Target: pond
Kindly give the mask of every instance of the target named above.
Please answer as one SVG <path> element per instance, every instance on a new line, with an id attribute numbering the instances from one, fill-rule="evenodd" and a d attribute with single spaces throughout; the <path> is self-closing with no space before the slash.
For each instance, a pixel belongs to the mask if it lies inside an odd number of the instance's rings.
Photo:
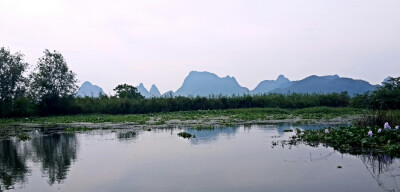
<path id="1" fill-rule="evenodd" d="M 0 140 L 0 191 L 153 191 L 306 191 L 310 192 L 317 191 L 399 191 L 400 179 L 400 160 L 385 155 L 363 154 L 342 154 L 327 146 L 287 145 L 273 145 L 273 143 L 289 139 L 296 132 L 284 132 L 288 129 L 314 129 L 322 126 L 284 125 L 259 125 L 217 128 L 209 130 L 183 129 L 119 130 L 100 130 L 72 133 L 50 133 L 34 131 L 30 140 L 20 142 L 16 139 Z M 195 138 L 185 139 L 176 135 L 183 130 L 196 136 Z"/>

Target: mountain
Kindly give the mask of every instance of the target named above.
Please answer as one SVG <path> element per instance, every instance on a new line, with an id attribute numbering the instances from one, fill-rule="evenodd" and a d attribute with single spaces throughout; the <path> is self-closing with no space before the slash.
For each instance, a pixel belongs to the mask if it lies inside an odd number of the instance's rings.
<path id="1" fill-rule="evenodd" d="M 174 93 L 171 89 L 170 91 L 168 91 L 161 95 L 163 96 L 160 97 L 169 98 L 173 98 L 174 97 Z"/>
<path id="2" fill-rule="evenodd" d="M 76 94 L 77 97 L 87 97 L 85 96 L 92 97 L 99 97 L 100 94 L 106 95 L 105 94 L 102 88 L 96 85 L 91 84 L 89 81 L 85 81 L 78 90 Z"/>
<path id="3" fill-rule="evenodd" d="M 384 83 L 389 83 L 389 80 L 393 77 L 389 76 L 387 77 L 383 80 L 382 85 L 386 84 Z"/>
<path id="4" fill-rule="evenodd" d="M 283 75 L 279 75 L 277 79 L 275 80 L 265 80 L 259 83 L 254 90 L 251 91 L 252 94 L 262 94 L 267 93 L 275 89 L 280 88 L 285 88 L 291 85 L 291 81 Z"/>
<path id="5" fill-rule="evenodd" d="M 160 97 L 161 95 L 161 94 L 156 86 L 153 84 L 151 87 L 150 91 L 149 92 L 150 97 Z"/>
<path id="6" fill-rule="evenodd" d="M 372 91 L 376 89 L 377 85 L 372 85 L 365 81 L 361 80 L 357 80 L 349 78 L 340 77 L 336 75 L 332 76 L 319 76 L 313 75 L 301 80 L 292 82 L 291 85 L 285 88 L 278 88 L 271 91 L 271 93 L 280 93 L 284 94 L 291 93 L 321 93 L 323 94 L 336 92 L 338 93 L 346 91 L 351 95 L 359 94 L 363 93 L 367 91 Z"/>
<path id="7" fill-rule="evenodd" d="M 151 87 L 149 92 L 144 86 L 143 83 L 141 83 L 136 87 L 139 93 L 146 98 L 159 97 L 161 97 L 161 94 L 158 89 L 154 84 Z"/>
<path id="8" fill-rule="evenodd" d="M 203 72 L 191 71 L 184 81 L 181 87 L 175 92 L 174 96 L 200 96 L 219 95 L 223 95 L 227 96 L 248 94 L 250 92 L 247 88 L 240 86 L 234 77 L 227 76 L 222 78 L 217 76 L 218 75 L 208 72 Z"/>
<path id="9" fill-rule="evenodd" d="M 144 87 L 143 83 L 141 83 L 136 87 L 139 93 L 146 98 L 149 98 L 150 96 L 150 94 L 148 90 Z"/>

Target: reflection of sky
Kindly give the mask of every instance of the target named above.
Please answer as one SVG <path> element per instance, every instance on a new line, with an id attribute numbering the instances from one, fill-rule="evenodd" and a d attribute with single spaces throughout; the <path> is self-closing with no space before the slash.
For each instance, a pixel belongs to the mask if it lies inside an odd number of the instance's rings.
<path id="1" fill-rule="evenodd" d="M 202 130 L 198 131 L 195 129 L 186 129 L 185 131 L 193 135 L 195 135 L 195 138 L 190 139 L 190 143 L 195 144 L 201 144 L 210 143 L 215 141 L 220 137 L 224 137 L 228 139 L 229 139 L 233 138 L 238 130 L 238 127 L 228 127 L 224 128 L 215 128 L 211 130 Z"/>
<path id="2" fill-rule="evenodd" d="M 200 131 L 193 129 L 160 129 L 149 131 L 138 131 L 134 136 L 127 131 L 113 132 L 109 131 L 83 133 L 74 135 L 75 139 L 68 137 L 51 141 L 58 143 L 56 150 L 49 148 L 40 150 L 46 145 L 36 145 L 36 150 L 30 152 L 51 150 L 52 152 L 70 150 L 71 152 L 64 152 L 67 156 L 77 151 L 75 162 L 70 165 L 57 167 L 69 167 L 62 182 L 49 185 L 42 174 L 41 163 L 35 164 L 26 163 L 30 171 L 26 176 L 26 181 L 18 191 L 174 191 L 323 191 L 382 191 L 382 185 L 387 189 L 397 189 L 398 177 L 391 177 L 395 175 L 400 175 L 400 159 L 391 159 L 385 156 L 378 158 L 373 158 L 366 156 L 355 156 L 336 152 L 331 148 L 300 145 L 291 149 L 278 147 L 271 148 L 271 141 L 285 138 L 295 133 L 285 133 L 280 130 L 298 127 L 290 125 L 257 125 L 259 126 L 237 127 Z M 186 139 L 176 136 L 180 131 L 186 131 L 196 135 L 196 139 Z M 52 154 L 48 158 L 62 164 L 63 156 Z M 30 148 L 32 141 L 23 142 L 25 147 L 14 147 L 17 151 L 23 148 Z M 75 145 L 65 145 L 68 139 L 70 143 L 79 143 L 79 151 L 70 147 Z M 385 162 L 382 173 L 373 171 Z M 8 156 L 2 156 L 7 158 L 0 162 L 6 166 Z M 281 134 L 280 138 L 270 137 Z M 126 142 L 125 138 L 135 142 Z M 18 144 L 9 146 L 22 146 Z M 343 169 L 338 169 L 339 164 Z M 41 143 L 49 143 L 47 140 Z M 302 129 L 311 127 L 301 127 Z"/>

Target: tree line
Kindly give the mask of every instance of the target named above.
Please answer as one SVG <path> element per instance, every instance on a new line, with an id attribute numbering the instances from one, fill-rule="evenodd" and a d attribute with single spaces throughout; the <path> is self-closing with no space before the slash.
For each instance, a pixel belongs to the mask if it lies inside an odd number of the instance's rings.
<path id="1" fill-rule="evenodd" d="M 187 97 L 174 97 L 145 99 L 134 86 L 126 84 L 119 85 L 113 90 L 117 93 L 111 96 L 101 95 L 97 98 L 87 97 L 75 97 L 77 86 L 76 74 L 70 70 L 62 54 L 56 51 L 45 50 L 43 56 L 39 58 L 37 64 L 29 75 L 25 75 L 30 65 L 23 60 L 24 55 L 20 53 L 11 53 L 8 48 L 0 47 L 0 117 L 34 116 L 57 115 L 79 114 L 96 113 L 117 114 L 162 112 L 196 110 L 242 108 L 263 107 L 290 108 L 301 108 L 322 106 L 337 107 L 345 107 L 349 106 L 371 108 L 386 106 L 391 109 L 399 109 L 399 78 L 393 78 L 383 86 L 374 91 L 350 98 L 347 92 L 326 94 L 274 94 L 233 96 Z"/>

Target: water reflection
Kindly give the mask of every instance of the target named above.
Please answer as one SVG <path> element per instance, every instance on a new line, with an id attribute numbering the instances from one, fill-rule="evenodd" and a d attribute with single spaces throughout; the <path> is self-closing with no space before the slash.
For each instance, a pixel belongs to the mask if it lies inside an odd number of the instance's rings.
<path id="1" fill-rule="evenodd" d="M 0 142 L 0 178 L 1 180 L 0 191 L 3 189 L 12 189 L 16 183 L 22 183 L 26 182 L 26 177 L 24 176 L 30 172 L 26 163 L 26 158 L 23 154 L 19 153 L 20 149 L 20 142 L 13 140 L 4 140 Z"/>
<path id="2" fill-rule="evenodd" d="M 117 134 L 117 139 L 120 141 L 131 141 L 137 138 L 137 133 L 134 131 L 122 131 L 118 133 Z"/>
<path id="3" fill-rule="evenodd" d="M 32 139 L 31 143 L 33 150 L 33 161 L 41 163 L 42 167 L 42 172 L 48 179 L 48 183 L 51 185 L 57 182 L 59 183 L 66 178 L 66 176 L 72 162 L 76 160 L 78 142 L 77 141 L 75 134 L 55 134 L 51 136 L 37 137 Z"/>
<path id="4" fill-rule="evenodd" d="M 26 183 L 26 175 L 30 173 L 27 163 L 31 162 L 38 163 L 41 167 L 41 172 L 47 180 L 50 185 L 54 184 L 55 182 L 59 183 L 66 179 L 67 173 L 72 163 L 76 160 L 77 156 L 78 141 L 77 140 L 75 134 L 54 134 L 50 136 L 43 136 L 35 137 L 29 141 L 7 140 L 0 140 L 0 176 L 1 184 L 0 191 L 14 188 L 15 185 Z"/>
<path id="5" fill-rule="evenodd" d="M 348 178 L 359 177 L 354 179 L 360 184 L 365 184 L 367 191 L 400 191 L 398 183 L 400 176 L 400 160 L 381 154 L 342 154 L 321 145 L 313 147 L 305 145 L 299 145 L 291 150 L 283 149 L 279 147 L 271 149 L 269 145 L 273 141 L 288 139 L 294 132 L 284 132 L 285 129 L 309 129 L 318 128 L 322 126 L 304 126 L 284 124 L 285 125 L 271 125 L 217 128 L 210 130 L 185 129 L 185 131 L 196 135 L 195 139 L 184 140 L 176 135 L 181 129 L 144 131 L 130 130 L 106 130 L 75 134 L 68 133 L 44 135 L 37 136 L 28 141 L 23 142 L 16 140 L 0 140 L 0 191 L 13 189 L 25 185 L 27 191 L 32 191 L 32 186 L 38 181 L 36 175 L 42 175 L 45 179 L 39 178 L 46 186 L 37 185 L 41 191 L 55 191 L 59 187 L 68 187 L 73 186 L 77 188 L 63 188 L 59 191 L 108 191 L 112 190 L 121 191 L 132 189 L 140 191 L 177 191 L 181 188 L 174 188 L 177 184 L 184 183 L 190 188 L 183 188 L 182 191 L 212 191 L 216 189 L 223 191 L 280 191 L 302 191 L 292 186 L 300 186 L 304 187 L 315 181 L 319 185 L 314 188 L 304 188 L 304 191 L 321 191 L 318 187 L 325 185 L 352 185 Z M 343 169 L 337 169 L 336 165 L 342 165 Z M 81 159 L 72 167 L 77 158 Z M 65 185 L 55 185 L 64 181 Z M 317 179 L 309 181 L 302 178 Z M 356 184 L 354 189 L 361 189 Z M 280 134 L 279 138 L 271 137 Z M 81 153 L 77 152 L 81 145 Z M 208 186 L 202 185 L 204 181 Z"/>
<path id="6" fill-rule="evenodd" d="M 397 183 L 398 178 L 400 178 L 400 168 L 397 164 L 399 160 L 384 154 L 377 154 L 369 153 L 371 154 L 361 155 L 358 156 L 361 160 L 372 177 L 377 183 L 380 187 L 386 191 L 400 191 L 399 183 Z"/>
<path id="7" fill-rule="evenodd" d="M 237 125 L 236 127 L 232 127 L 216 128 L 208 130 L 202 130 L 190 129 L 184 130 L 187 132 L 193 135 L 195 135 L 195 138 L 190 139 L 190 143 L 195 145 L 200 144 L 208 144 L 218 139 L 218 137 L 223 136 L 227 137 L 228 139 L 233 137 L 237 132 L 239 128 Z"/>

